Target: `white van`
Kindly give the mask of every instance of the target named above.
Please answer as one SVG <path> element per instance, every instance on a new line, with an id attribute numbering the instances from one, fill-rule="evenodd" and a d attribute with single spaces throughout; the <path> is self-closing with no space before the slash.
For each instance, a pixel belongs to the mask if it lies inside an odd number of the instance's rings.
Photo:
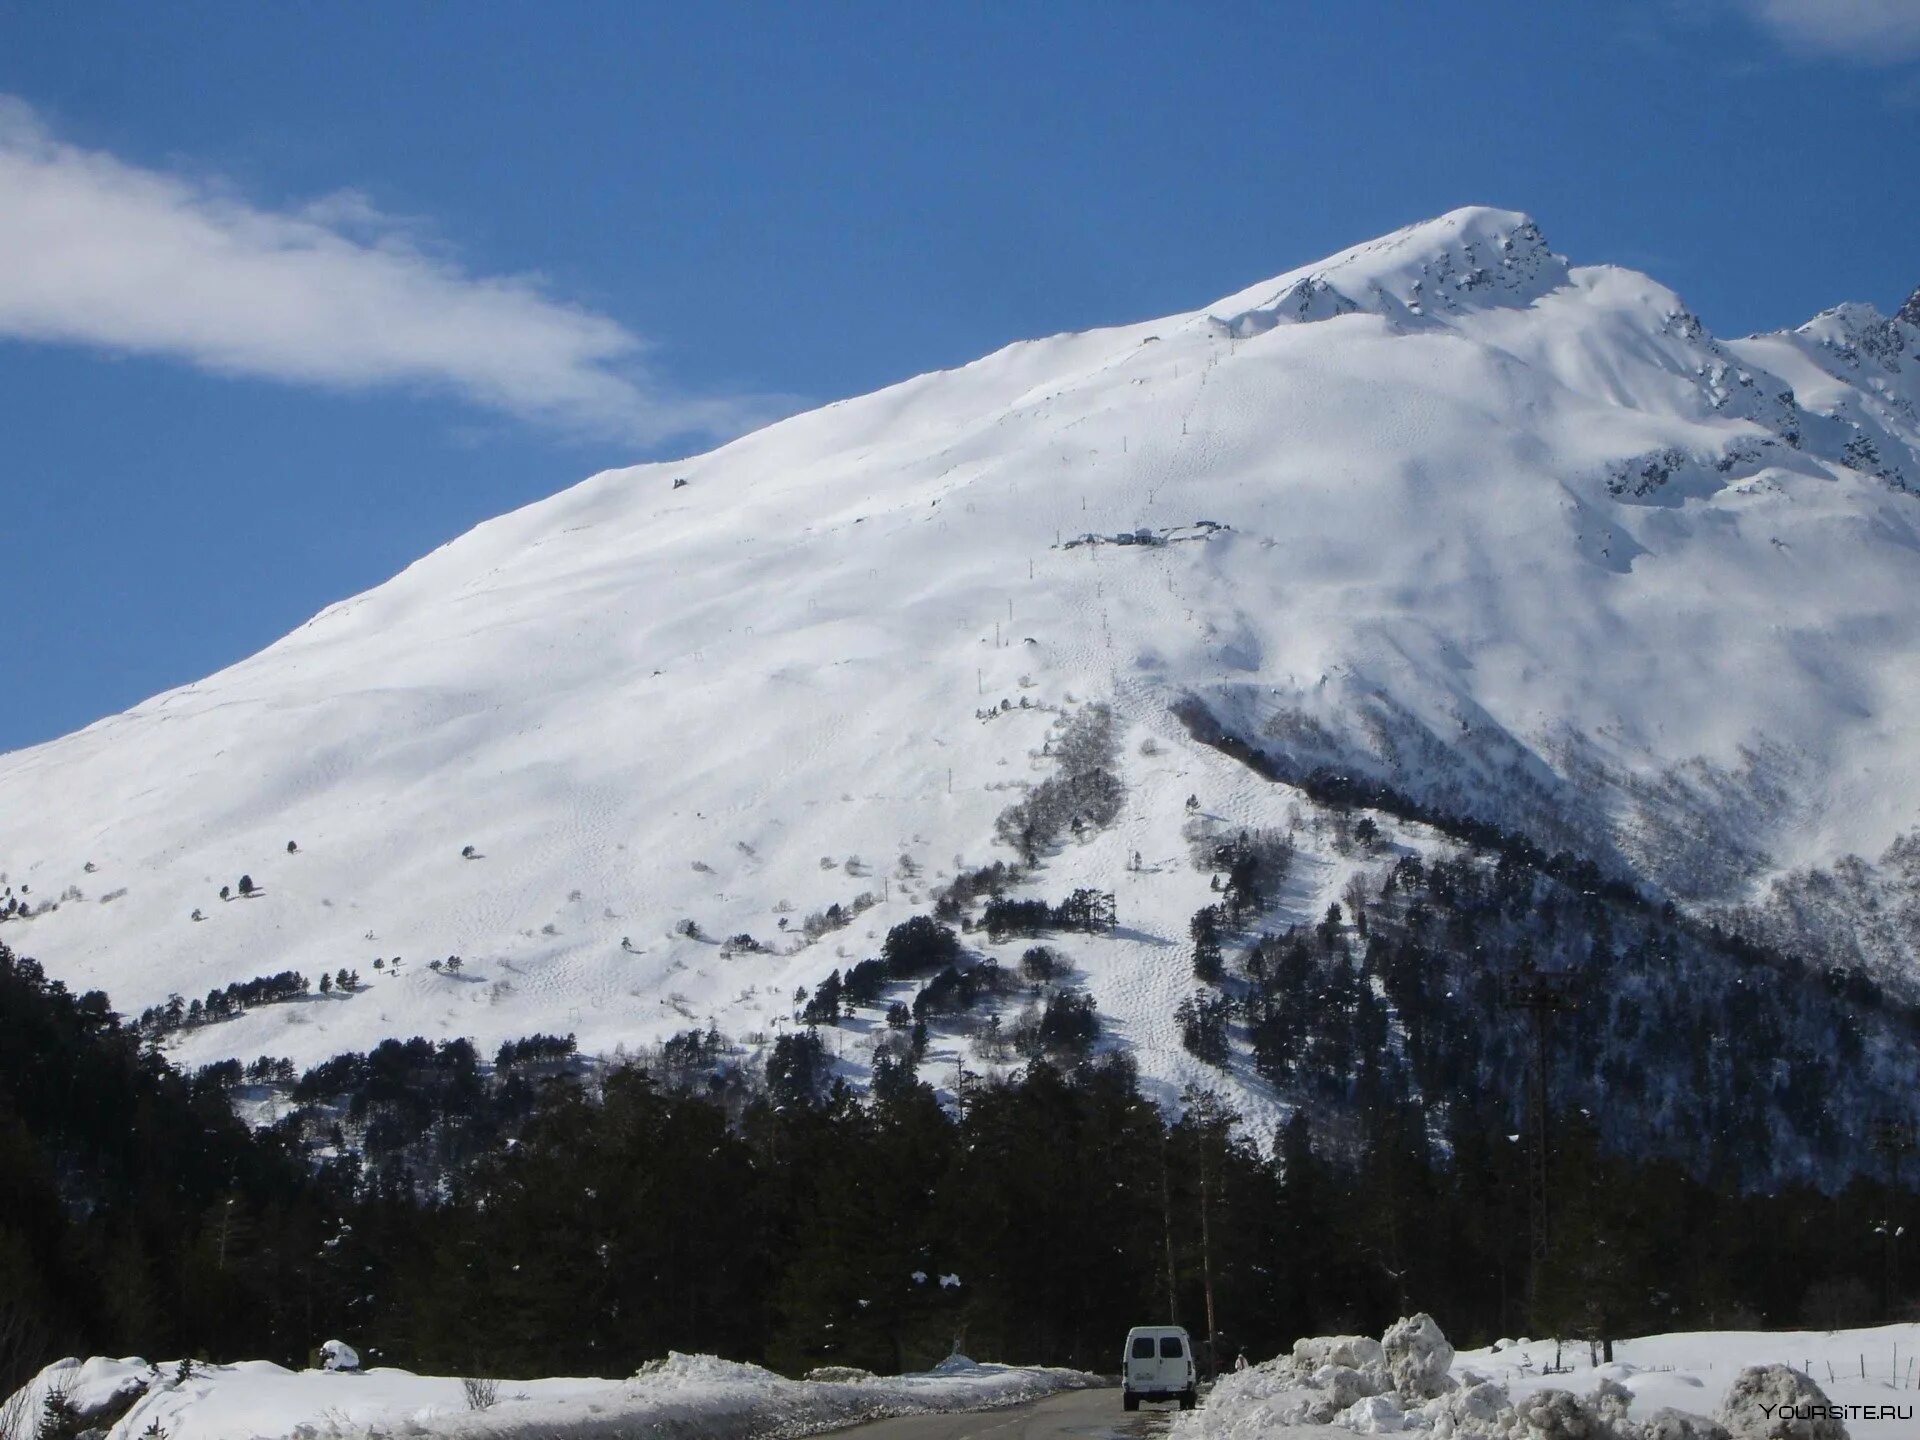
<path id="1" fill-rule="evenodd" d="M 1178 1400 L 1182 1410 L 1192 1410 L 1197 1402 L 1197 1372 L 1190 1338 L 1183 1328 L 1172 1326 L 1133 1327 L 1128 1333 L 1122 1364 L 1124 1410 L 1134 1412 L 1142 1401 Z"/>

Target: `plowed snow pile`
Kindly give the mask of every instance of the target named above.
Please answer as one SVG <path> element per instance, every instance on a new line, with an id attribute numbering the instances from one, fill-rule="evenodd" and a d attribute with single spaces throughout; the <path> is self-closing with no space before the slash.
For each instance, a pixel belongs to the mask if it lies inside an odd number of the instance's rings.
<path id="1" fill-rule="evenodd" d="M 760 1367 L 706 1356 L 674 1354 L 645 1366 L 628 1381 L 576 1378 L 499 1382 L 497 1401 L 486 1411 L 470 1410 L 463 1380 L 384 1368 L 362 1372 L 292 1371 L 266 1361 L 203 1366 L 181 1379 L 177 1362 L 154 1366 L 139 1358 L 66 1360 L 47 1367 L 8 1404 L 33 1434 L 50 1391 L 61 1391 L 94 1426 L 113 1416 L 103 1440 L 133 1440 L 156 1426 L 171 1440 L 289 1437 L 299 1440 L 368 1440 L 385 1436 L 648 1435 L 657 1440 L 781 1440 L 893 1415 L 995 1408 L 1098 1383 L 1096 1377 L 1078 1371 L 980 1364 L 956 1356 L 929 1373 L 825 1382 L 789 1380 Z"/>
<path id="2" fill-rule="evenodd" d="M 1295 1425 L 1324 1424 L 1362 1434 L 1427 1432 L 1438 1439 L 1496 1436 L 1496 1440 L 1845 1440 L 1894 1440 L 1914 1435 L 1920 1411 L 1920 1324 L 1831 1332 L 1708 1332 L 1671 1334 L 1617 1342 L 1612 1363 L 1590 1364 L 1585 1345 L 1557 1347 L 1553 1341 L 1506 1341 L 1484 1350 L 1456 1354 L 1432 1318 L 1423 1314 L 1398 1321 L 1380 1341 L 1352 1336 L 1302 1338 L 1291 1353 L 1221 1378 L 1199 1410 L 1174 1417 L 1170 1440 L 1256 1440 Z"/>

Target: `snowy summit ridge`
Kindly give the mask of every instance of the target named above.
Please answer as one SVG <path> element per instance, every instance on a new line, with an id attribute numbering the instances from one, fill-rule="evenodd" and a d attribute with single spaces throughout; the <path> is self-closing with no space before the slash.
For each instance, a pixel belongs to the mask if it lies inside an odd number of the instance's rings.
<path id="1" fill-rule="evenodd" d="M 1178 714 L 1264 750 L 1284 776 L 1365 775 L 1441 812 L 1514 826 L 1699 914 L 1909 984 L 1920 908 L 1920 734 L 1920 334 L 1911 300 L 1896 318 L 1842 306 L 1793 331 L 1725 341 L 1646 275 L 1566 263 L 1524 214 L 1472 207 L 1399 231 L 1175 317 L 1031 341 L 782 422 L 697 458 L 609 472 L 479 527 L 239 664 L 50 744 L 0 757 L 0 872 L 32 916 L 0 924 L 0 939 L 130 1011 L 266 973 L 358 970 L 363 989 L 181 1032 L 186 1059 L 285 1053 L 304 1063 L 390 1035 L 508 1037 L 570 1030 L 599 1052 L 698 1025 L 763 1037 L 792 1022 L 793 994 L 867 954 L 960 869 L 1011 858 L 995 819 L 1054 770 L 1061 724 L 1094 701 L 1113 706 L 1124 800 L 1114 821 L 1056 846 L 1028 883 L 1049 900 L 1082 885 L 1115 892 L 1121 929 L 1068 957 L 1148 1077 L 1175 1084 L 1192 1070 L 1166 1020 L 1187 985 L 1186 923 L 1210 889 L 1187 859 L 1188 796 L 1218 824 L 1286 826 L 1316 806 L 1195 739 Z M 1272 924 L 1316 920 L 1356 867 L 1302 835 L 1303 856 Z M 803 938 L 803 919 L 836 906 L 851 924 Z M 220 899 L 244 873 L 255 893 Z"/>
<path id="2" fill-rule="evenodd" d="M 1245 339 L 1277 324 L 1321 320 L 1362 311 L 1411 323 L 1497 306 L 1525 306 L 1567 280 L 1567 262 L 1550 250 L 1533 219 L 1519 212 L 1470 206 L 1406 228 L 1228 297 L 1210 310 L 1224 334 Z"/>

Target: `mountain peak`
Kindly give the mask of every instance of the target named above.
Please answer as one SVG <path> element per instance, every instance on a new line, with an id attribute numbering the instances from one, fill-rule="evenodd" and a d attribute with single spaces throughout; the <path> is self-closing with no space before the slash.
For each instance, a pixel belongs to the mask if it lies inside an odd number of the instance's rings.
<path id="1" fill-rule="evenodd" d="M 1896 312 L 1894 318 L 1920 330 L 1920 287 L 1918 285 Z"/>
<path id="2" fill-rule="evenodd" d="M 1208 311 L 1217 326 L 1239 337 L 1258 334 L 1279 324 L 1311 322 L 1360 311 L 1392 316 L 1438 318 L 1501 306 L 1524 306 L 1567 280 L 1567 262 L 1550 250 L 1536 223 L 1525 213 L 1484 206 L 1467 206 L 1390 233 L 1225 298 Z"/>
<path id="3" fill-rule="evenodd" d="M 51 974 L 137 1011 L 279 973 L 386 963 L 369 986 L 166 1031 L 181 1061 L 276 1055 L 303 1066 L 398 1035 L 466 1035 L 485 1047 L 534 1033 L 569 1034 L 600 1055 L 705 1023 L 765 1054 L 795 1018 L 793 995 L 875 955 L 891 928 L 1018 865 L 1022 901 L 1112 892 L 1125 928 L 1057 938 L 1063 960 L 1166 1094 L 1203 1077 L 1176 1024 L 1193 913 L 1220 902 L 1190 828 L 1210 817 L 1300 849 L 1273 926 L 1315 926 L 1357 881 L 1377 895 L 1400 851 L 1355 846 L 1314 794 L 1326 775 L 1571 854 L 1791 953 L 1838 953 L 1920 984 L 1920 841 L 1902 842 L 1920 802 L 1909 759 L 1920 730 L 1902 680 L 1920 667 L 1920 511 L 1920 370 L 1905 326 L 1843 310 L 1805 331 L 1721 344 L 1662 285 L 1613 266 L 1569 271 L 1525 214 L 1474 206 L 1351 247 L 1206 310 L 1040 339 L 767 427 L 707 455 L 613 472 L 481 527 L 252 659 L 86 731 L 0 762 L 0 900 Z M 1283 1118 L 1275 1093 L 1224 1075 L 1233 1103 L 1264 1131 Z M 1013 968 L 1025 943 L 973 932 L 966 945 Z M 1114 824 L 1065 834 L 1090 786 Z M 1394 841 L 1434 861 L 1450 853 L 1437 834 Z M 453 975 L 385 957 L 467 956 Z M 939 1042 L 954 1059 L 976 1053 L 956 1020 Z M 852 1079 L 867 1073 L 865 1043 L 835 1060 Z M 218 889 L 243 873 L 259 883 L 225 904 Z"/>

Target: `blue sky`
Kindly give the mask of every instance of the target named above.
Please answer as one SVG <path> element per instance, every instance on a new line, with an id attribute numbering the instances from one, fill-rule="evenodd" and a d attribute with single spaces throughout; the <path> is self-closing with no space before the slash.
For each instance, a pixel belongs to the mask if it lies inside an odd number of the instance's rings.
<path id="1" fill-rule="evenodd" d="M 1467 202 L 1527 209 L 1575 262 L 1615 261 L 1652 271 L 1724 334 L 1788 325 L 1844 298 L 1895 306 L 1920 280 L 1920 0 L 1629 0 L 1595 7 L 1531 3 L 1105 4 L 8 5 L 0 14 L 0 620 L 10 659 L 0 700 L 0 750 L 47 739 L 232 662 L 483 519 L 615 464 L 697 450 L 760 419 L 972 358 L 1011 339 L 1183 310 L 1343 246 Z"/>

